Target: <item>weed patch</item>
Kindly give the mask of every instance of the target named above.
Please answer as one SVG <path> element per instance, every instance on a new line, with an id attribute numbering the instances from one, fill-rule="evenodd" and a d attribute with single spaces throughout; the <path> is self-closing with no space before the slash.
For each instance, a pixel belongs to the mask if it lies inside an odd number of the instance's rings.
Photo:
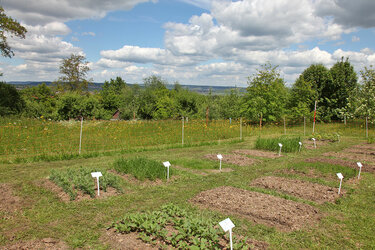
<path id="1" fill-rule="evenodd" d="M 278 152 L 279 151 L 279 147 L 278 143 L 280 143 L 283 145 L 282 148 L 282 152 L 298 152 L 299 150 L 299 143 L 302 139 L 299 137 L 289 137 L 281 136 L 283 137 L 273 138 L 264 138 L 258 137 L 256 141 L 255 146 L 256 149 L 260 149 Z"/>

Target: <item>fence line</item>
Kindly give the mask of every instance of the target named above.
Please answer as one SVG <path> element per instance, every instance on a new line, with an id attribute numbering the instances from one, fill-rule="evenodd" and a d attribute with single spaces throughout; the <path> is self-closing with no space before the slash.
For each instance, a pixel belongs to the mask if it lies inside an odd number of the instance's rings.
<path id="1" fill-rule="evenodd" d="M 197 120 L 191 119 L 187 122 L 176 120 L 150 121 L 85 121 L 82 127 L 82 121 L 70 121 L 58 122 L 28 119 L 5 123 L 0 120 L 0 161 L 44 155 L 77 154 L 77 143 L 79 139 L 79 148 L 78 153 L 85 153 L 126 150 L 142 147 L 161 145 L 188 145 L 230 139 L 241 139 L 245 137 L 273 135 L 294 135 L 303 136 L 312 134 L 312 121 L 305 119 L 297 123 L 291 120 L 270 124 L 255 123 L 242 119 L 212 120 L 207 124 L 205 120 Z M 373 123 L 369 123 L 364 120 L 348 121 L 345 118 L 345 122 L 315 123 L 315 133 L 340 133 L 347 136 L 368 137 L 375 136 Z"/>

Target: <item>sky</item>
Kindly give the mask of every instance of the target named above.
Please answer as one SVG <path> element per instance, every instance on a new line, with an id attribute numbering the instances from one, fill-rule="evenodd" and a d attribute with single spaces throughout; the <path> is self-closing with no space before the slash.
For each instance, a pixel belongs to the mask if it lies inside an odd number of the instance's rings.
<path id="1" fill-rule="evenodd" d="M 15 54 L 11 59 L 0 57 L 0 72 L 5 73 L 1 80 L 10 81 L 53 81 L 58 79 L 60 62 L 72 54 L 83 54 L 89 63 L 90 70 L 89 77 L 95 82 L 102 82 L 119 76 L 129 83 L 142 83 L 144 78 L 155 74 L 170 83 L 178 82 L 185 85 L 233 86 L 242 87 L 247 86 L 248 77 L 253 76 L 266 62 L 276 66 L 289 87 L 303 71 L 312 64 L 321 63 L 329 68 L 343 57 L 347 57 L 358 73 L 364 68 L 375 64 L 375 0 L 245 0 L 239 1 L 217 0 L 69 0 L 0 0 L 6 14 L 20 22 L 28 31 L 25 39 L 10 37 L 8 41 Z"/>

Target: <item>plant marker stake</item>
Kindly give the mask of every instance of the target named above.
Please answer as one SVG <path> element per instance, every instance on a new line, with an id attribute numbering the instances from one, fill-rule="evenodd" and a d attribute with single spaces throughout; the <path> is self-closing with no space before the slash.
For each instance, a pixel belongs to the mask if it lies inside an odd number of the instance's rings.
<path id="1" fill-rule="evenodd" d="M 366 138 L 368 138 L 368 118 L 366 115 Z"/>
<path id="2" fill-rule="evenodd" d="M 182 117 L 182 145 L 184 145 L 184 117 Z"/>
<path id="3" fill-rule="evenodd" d="M 284 135 L 286 135 L 286 119 L 284 115 Z"/>
<path id="4" fill-rule="evenodd" d="M 340 179 L 340 183 L 339 187 L 338 194 L 340 194 L 341 187 L 343 178 L 344 178 L 342 174 L 341 173 L 337 173 L 338 178 Z"/>
<path id="5" fill-rule="evenodd" d="M 81 152 L 82 137 L 82 133 L 83 121 L 83 117 L 81 117 L 81 121 L 80 136 L 79 151 L 79 156 Z"/>
<path id="6" fill-rule="evenodd" d="M 232 233 L 232 228 L 236 227 L 235 226 L 232 221 L 228 218 L 220 222 L 219 223 L 219 224 L 225 232 L 229 231 L 230 235 L 230 249 L 233 250 Z"/>
<path id="7" fill-rule="evenodd" d="M 242 116 L 240 119 L 240 140 L 242 140 Z"/>
<path id="8" fill-rule="evenodd" d="M 314 143 L 314 148 L 316 148 L 316 140 L 317 139 L 313 138 L 312 139 Z"/>
<path id="9" fill-rule="evenodd" d="M 169 168 L 171 165 L 169 161 L 165 161 L 167 162 L 163 162 L 163 164 L 167 169 L 167 182 L 169 179 Z"/>
<path id="10" fill-rule="evenodd" d="M 220 154 L 218 154 L 217 157 L 218 158 L 220 162 L 220 166 L 219 170 L 221 171 L 222 162 L 223 156 Z"/>
<path id="11" fill-rule="evenodd" d="M 303 142 L 299 142 L 299 153 L 301 151 L 302 143 Z"/>
<path id="12" fill-rule="evenodd" d="M 280 143 L 278 143 L 279 147 L 280 147 L 279 152 L 279 156 L 281 156 L 281 149 L 283 145 Z"/>
<path id="13" fill-rule="evenodd" d="M 98 196 L 100 196 L 99 185 L 99 177 L 103 176 L 102 175 L 102 173 L 100 172 L 92 172 L 91 174 L 93 178 L 97 178 L 97 182 L 98 192 Z"/>
<path id="14" fill-rule="evenodd" d="M 358 179 L 360 179 L 361 169 L 363 166 L 361 162 L 357 162 L 358 167 L 360 168 L 358 176 Z"/>
<path id="15" fill-rule="evenodd" d="M 315 127 L 316 113 L 317 101 L 315 101 L 314 115 L 313 130 L 313 135 L 315 131 Z"/>
<path id="16" fill-rule="evenodd" d="M 306 133 L 306 119 L 304 115 L 304 137 Z"/>
<path id="17" fill-rule="evenodd" d="M 230 118 L 229 117 L 230 124 L 231 126 L 231 123 L 232 119 Z"/>
<path id="18" fill-rule="evenodd" d="M 340 135 L 337 133 L 336 133 L 338 138 L 338 142 L 340 142 Z"/>

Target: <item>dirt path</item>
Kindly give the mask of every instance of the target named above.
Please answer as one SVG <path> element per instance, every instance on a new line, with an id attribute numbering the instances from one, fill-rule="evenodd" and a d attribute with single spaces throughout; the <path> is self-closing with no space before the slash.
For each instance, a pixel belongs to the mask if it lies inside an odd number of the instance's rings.
<path id="1" fill-rule="evenodd" d="M 229 215 L 230 214 L 235 214 L 246 217 L 256 223 L 264 224 L 285 231 L 297 230 L 306 225 L 314 223 L 320 218 L 318 210 L 313 207 L 306 204 L 296 202 L 265 194 L 227 186 L 223 186 L 214 189 L 201 192 L 190 201 L 202 208 L 213 209 Z"/>
<path id="2" fill-rule="evenodd" d="M 287 194 L 305 199 L 314 201 L 321 204 L 325 202 L 333 202 L 339 197 L 338 192 L 338 188 L 334 188 L 314 183 L 299 180 L 280 177 L 270 176 L 266 176 L 257 179 L 251 182 L 251 186 L 255 186 L 273 190 L 280 191 Z M 345 194 L 345 191 L 341 189 L 341 194 Z"/>

